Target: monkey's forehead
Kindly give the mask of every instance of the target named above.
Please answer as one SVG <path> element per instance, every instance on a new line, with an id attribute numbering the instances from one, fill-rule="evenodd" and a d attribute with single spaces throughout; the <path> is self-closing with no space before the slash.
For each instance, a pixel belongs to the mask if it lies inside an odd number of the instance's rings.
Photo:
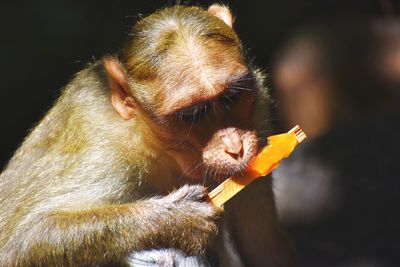
<path id="1" fill-rule="evenodd" d="M 164 93 L 160 96 L 162 100 L 158 103 L 162 103 L 159 107 L 159 114 L 166 115 L 176 112 L 183 108 L 196 104 L 216 99 L 234 83 L 241 78 L 249 74 L 248 68 L 242 64 L 236 63 L 235 66 L 232 65 L 227 68 L 212 69 L 204 69 L 197 73 L 193 73 L 193 75 L 183 76 L 176 80 L 165 83 L 166 89 L 161 91 Z"/>
<path id="2" fill-rule="evenodd" d="M 195 38 L 189 38 L 169 50 L 167 55 L 162 62 L 158 74 L 159 84 L 163 87 L 159 92 L 161 107 L 160 114 L 169 113 L 173 112 L 196 103 L 207 101 L 217 97 L 231 84 L 239 78 L 248 74 L 249 70 L 245 63 L 244 57 L 240 47 L 235 45 L 212 41 L 208 42 L 200 42 Z"/>

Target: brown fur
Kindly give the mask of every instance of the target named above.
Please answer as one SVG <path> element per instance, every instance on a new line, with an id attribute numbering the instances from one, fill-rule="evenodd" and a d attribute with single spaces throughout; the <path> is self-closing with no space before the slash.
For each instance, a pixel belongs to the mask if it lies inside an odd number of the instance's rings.
<path id="1" fill-rule="evenodd" d="M 109 56 L 80 72 L 66 88 L 54 106 L 30 134 L 11 160 L 0 178 L 0 266 L 93 266 L 121 262 L 129 252 L 163 248 L 175 248 L 189 255 L 203 255 L 218 230 L 215 221 L 221 211 L 205 202 L 205 189 L 201 186 L 181 186 L 185 184 L 202 183 L 206 185 L 241 171 L 258 150 L 258 140 L 262 135 L 265 124 L 267 94 L 263 85 L 263 75 L 246 64 L 240 41 L 232 29 L 218 15 L 230 16 L 228 10 L 223 8 L 211 13 L 196 7 L 175 6 L 163 9 L 139 21 L 134 27 L 118 58 Z M 288 266 L 291 256 L 277 224 L 270 185 L 261 183 L 251 196 L 260 197 L 227 206 L 220 237 L 231 239 L 237 250 L 229 249 L 225 240 L 215 250 L 221 262 L 235 266 L 230 257 L 232 253 L 247 265 L 261 266 L 268 261 L 273 266 Z M 207 116 L 189 121 L 185 117 L 195 106 L 205 102 L 210 105 Z M 233 102 L 222 104 L 227 93 L 233 86 L 238 88 Z M 163 197 L 148 197 L 155 195 L 164 195 L 178 187 L 182 188 Z M 264 262 L 264 249 L 272 257 Z M 253 217 L 256 226 L 248 227 Z"/>

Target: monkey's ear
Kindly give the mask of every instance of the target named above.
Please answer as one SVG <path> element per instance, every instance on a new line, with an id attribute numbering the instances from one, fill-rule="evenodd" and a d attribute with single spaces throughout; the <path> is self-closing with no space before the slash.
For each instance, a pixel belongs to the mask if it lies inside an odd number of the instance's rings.
<path id="1" fill-rule="evenodd" d="M 130 92 L 125 70 L 119 61 L 115 57 L 107 56 L 103 59 L 103 63 L 109 78 L 109 84 L 111 91 L 111 100 L 112 104 L 117 112 L 126 120 L 132 118 L 134 114 L 136 103 L 133 97 Z"/>
<path id="2" fill-rule="evenodd" d="M 228 26 L 232 28 L 233 26 L 234 18 L 230 10 L 227 6 L 218 4 L 213 4 L 208 8 L 208 12 L 210 12 L 210 13 L 224 21 Z"/>

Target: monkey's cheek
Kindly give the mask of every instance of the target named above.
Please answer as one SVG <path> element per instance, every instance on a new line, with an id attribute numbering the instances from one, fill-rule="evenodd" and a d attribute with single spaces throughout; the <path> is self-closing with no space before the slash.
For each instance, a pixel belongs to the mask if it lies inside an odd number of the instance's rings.
<path id="1" fill-rule="evenodd" d="M 194 182 L 201 181 L 204 177 L 205 173 L 204 169 L 201 161 L 201 163 L 193 164 L 183 166 L 183 174 L 187 177 L 191 178 Z"/>
<path id="2" fill-rule="evenodd" d="M 175 154 L 173 157 L 177 163 L 183 175 L 187 177 L 192 179 L 194 181 L 200 181 L 203 177 L 204 179 L 204 165 L 201 157 L 189 154 Z"/>

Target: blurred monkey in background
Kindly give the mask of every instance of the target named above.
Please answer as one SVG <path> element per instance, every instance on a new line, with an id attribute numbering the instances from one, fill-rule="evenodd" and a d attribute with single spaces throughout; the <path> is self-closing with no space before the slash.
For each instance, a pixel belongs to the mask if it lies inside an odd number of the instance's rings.
<path id="1" fill-rule="evenodd" d="M 353 267 L 364 266 L 399 266 L 398 228 L 400 217 L 398 212 L 399 194 L 399 182 L 400 118 L 399 114 L 400 62 L 400 24 L 398 20 L 343 18 L 339 20 L 317 21 L 302 26 L 289 40 L 276 59 L 273 70 L 274 85 L 277 91 L 277 102 L 282 124 L 299 123 L 310 138 L 274 171 L 274 189 L 279 217 L 293 239 L 305 266 Z"/>

